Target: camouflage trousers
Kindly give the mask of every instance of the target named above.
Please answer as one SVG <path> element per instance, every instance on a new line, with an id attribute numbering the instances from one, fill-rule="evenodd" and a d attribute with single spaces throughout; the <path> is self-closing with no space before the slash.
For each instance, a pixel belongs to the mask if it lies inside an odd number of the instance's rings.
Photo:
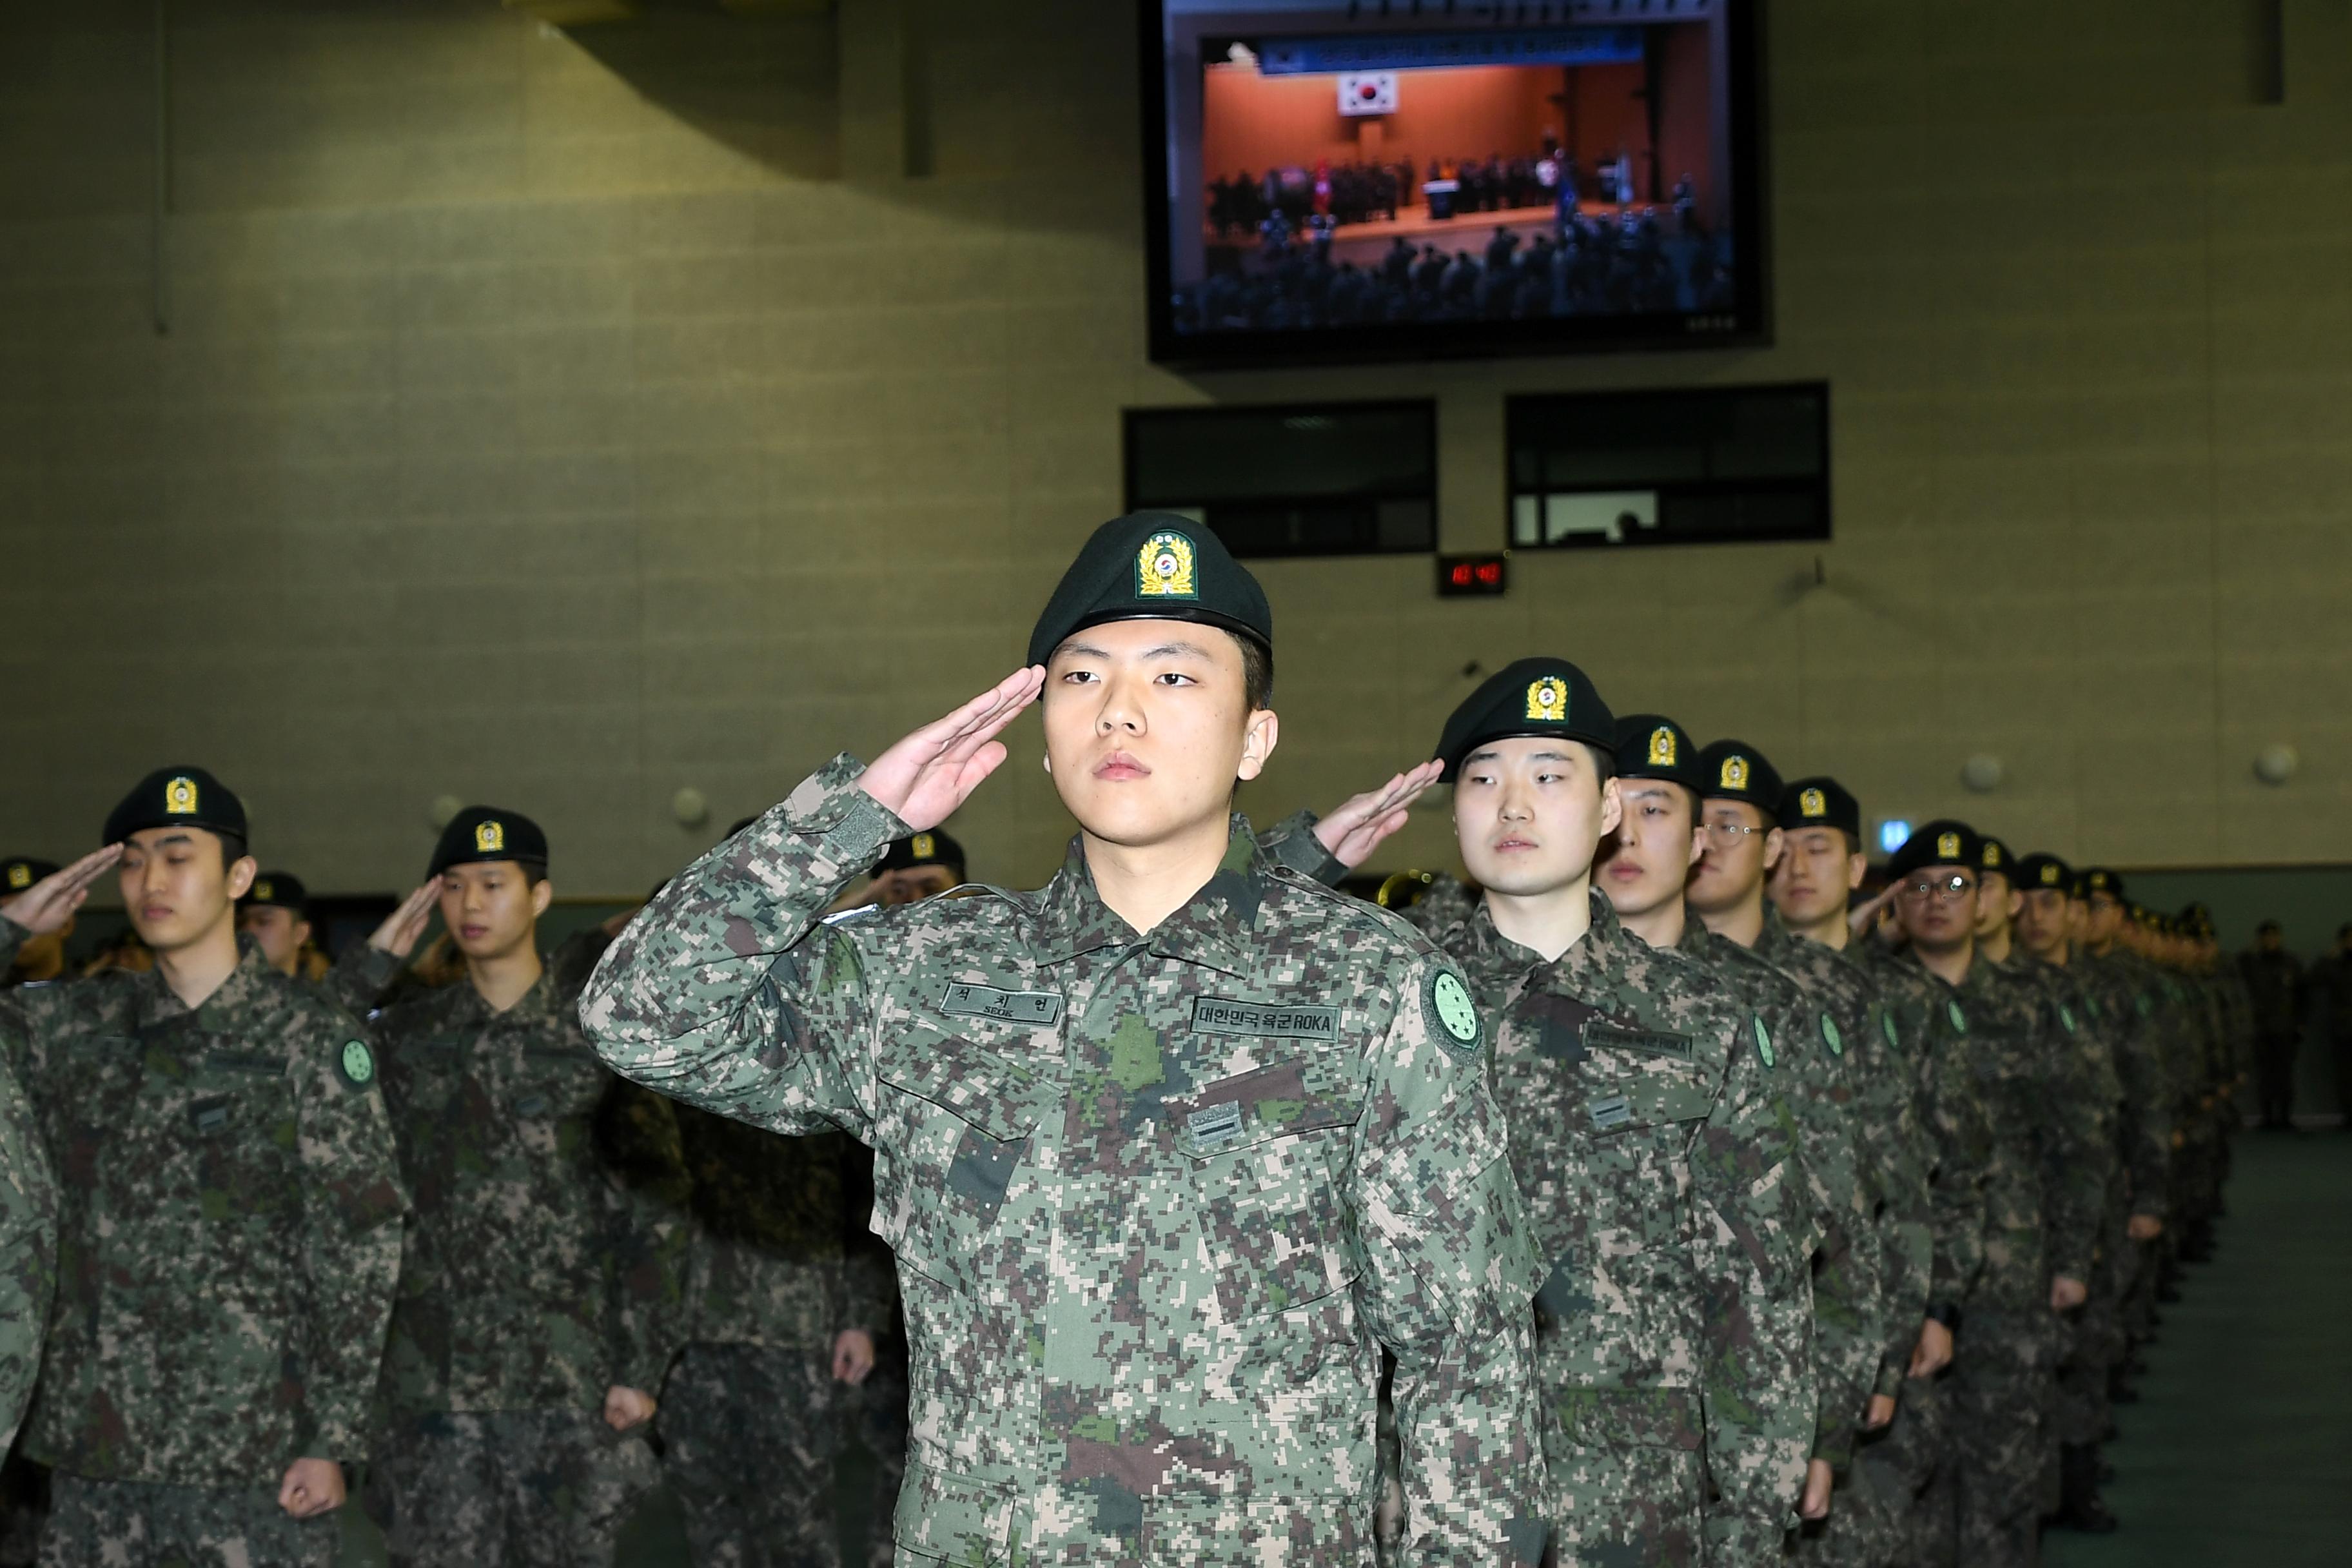
<path id="1" fill-rule="evenodd" d="M 835 1461 L 841 1444 L 844 1414 L 832 1373 L 830 1349 L 782 1349 L 751 1344 L 697 1342 L 686 1346 L 665 1384 L 658 1420 L 665 1447 L 663 1470 L 682 1508 L 695 1568 L 835 1568 L 841 1558 L 835 1498 Z"/>
<path id="2" fill-rule="evenodd" d="M 44 1568 L 332 1568 L 340 1546 L 340 1525 L 332 1513 L 296 1521 L 278 1506 L 276 1483 L 262 1488 L 210 1488 L 81 1478 L 58 1470 L 51 1478 L 51 1510 L 41 1538 L 39 1561 Z"/>
<path id="3" fill-rule="evenodd" d="M 1556 1401 L 1561 1423 L 1546 1442 L 1551 1539 L 1549 1560 L 1560 1568 L 1689 1568 L 1701 1561 L 1706 1486 L 1696 1391 L 1580 1389 Z"/>
<path id="4" fill-rule="evenodd" d="M 611 1563 L 622 1526 L 658 1482 L 657 1464 L 642 1429 L 616 1435 L 595 1411 L 559 1409 L 432 1415 L 400 1422 L 379 1441 L 367 1488 L 368 1510 L 385 1532 L 392 1568 L 590 1568 Z"/>
<path id="5" fill-rule="evenodd" d="M 2055 1452 L 2050 1425 L 2052 1327 L 2046 1309 L 2035 1318 L 2032 1303 L 2014 1303 L 2000 1312 L 1971 1305 L 1963 1320 L 1946 1390 L 1951 1421 L 1952 1517 L 1959 1563 L 1969 1568 L 2026 1568 L 2036 1561 L 2038 1522 Z"/>
<path id="6" fill-rule="evenodd" d="M 1934 1568 L 1951 1560 L 1944 1531 L 1932 1527 L 1922 1500 L 1936 1479 L 1943 1459 L 1942 1388 L 1935 1380 L 1907 1380 L 1901 1385 L 1895 1416 L 1883 1430 L 1859 1435 L 1853 1459 L 1838 1481 L 1829 1519 L 1799 1535 L 1798 1557 L 1823 1568 Z"/>

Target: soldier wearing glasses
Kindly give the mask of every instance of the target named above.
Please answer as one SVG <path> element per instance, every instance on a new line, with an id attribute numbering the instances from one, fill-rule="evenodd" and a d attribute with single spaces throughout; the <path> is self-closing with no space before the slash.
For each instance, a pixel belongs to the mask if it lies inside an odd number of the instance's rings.
<path id="1" fill-rule="evenodd" d="M 2032 1563 L 2049 1447 L 2057 1314 L 2083 1305 L 2103 1206 L 2096 1110 L 2067 1094 L 2064 1056 L 2054 1045 L 2063 1029 L 2050 994 L 2022 973 L 1980 961 L 1974 942 L 1983 839 L 1963 823 L 1929 822 L 1891 858 L 1894 903 L 1908 948 L 1882 961 L 1930 1046 L 1933 1097 L 1958 1143 L 1947 1152 L 1948 1175 L 1977 1187 L 1982 1202 L 1976 1235 L 1939 1236 L 1934 1312 L 1954 1333 L 1948 1385 L 1950 1483 L 1930 1487 L 1920 1556 L 1990 1568 Z"/>

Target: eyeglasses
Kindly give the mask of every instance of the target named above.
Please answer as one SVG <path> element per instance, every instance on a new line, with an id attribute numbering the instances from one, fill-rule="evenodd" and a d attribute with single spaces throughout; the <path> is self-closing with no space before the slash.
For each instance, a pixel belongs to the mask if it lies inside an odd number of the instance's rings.
<path id="1" fill-rule="evenodd" d="M 1903 896 L 1916 902 L 1923 902 L 1932 898 L 1948 902 L 1957 901 L 1973 889 L 1975 883 L 1965 875 L 1955 874 L 1934 880 L 1920 880 L 1903 884 L 1901 890 Z"/>
<path id="2" fill-rule="evenodd" d="M 1727 849 L 1736 847 L 1748 837 L 1769 831 L 1769 827 L 1753 826 L 1729 822 L 1709 822 L 1702 825 L 1706 832 L 1718 844 Z"/>

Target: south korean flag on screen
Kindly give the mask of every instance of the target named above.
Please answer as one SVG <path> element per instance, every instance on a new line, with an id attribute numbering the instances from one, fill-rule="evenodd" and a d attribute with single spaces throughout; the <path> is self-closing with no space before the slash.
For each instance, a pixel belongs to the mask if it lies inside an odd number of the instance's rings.
<path id="1" fill-rule="evenodd" d="M 1394 71 L 1340 73 L 1337 78 L 1339 111 L 1345 116 L 1381 115 L 1395 112 L 1398 108 L 1398 76 Z"/>

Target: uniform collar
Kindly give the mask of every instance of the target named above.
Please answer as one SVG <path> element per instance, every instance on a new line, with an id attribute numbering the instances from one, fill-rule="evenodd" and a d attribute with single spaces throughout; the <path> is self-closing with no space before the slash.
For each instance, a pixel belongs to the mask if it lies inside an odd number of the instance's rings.
<path id="1" fill-rule="evenodd" d="M 1638 941 L 1626 933 L 1607 897 L 1597 889 L 1588 889 L 1590 930 L 1555 961 L 1547 961 L 1540 953 L 1503 935 L 1495 924 L 1485 897 L 1479 897 L 1461 931 L 1465 943 L 1479 956 L 1492 956 L 1533 973 L 1538 984 L 1553 981 L 1552 988 L 1573 993 L 1580 982 L 1605 972 L 1628 941 Z"/>
<path id="2" fill-rule="evenodd" d="M 1254 932 L 1260 907 L 1270 888 L 1269 865 L 1246 819 L 1235 814 L 1231 820 L 1228 847 L 1218 870 L 1194 895 L 1144 938 L 1101 901 L 1078 836 L 1072 837 L 1063 868 L 1043 891 L 1038 911 L 1040 962 L 1056 963 L 1101 948 L 1144 944 L 1163 956 L 1199 963 L 1238 977 L 1253 971 Z"/>
<path id="3" fill-rule="evenodd" d="M 281 978 L 262 955 L 255 939 L 242 932 L 237 938 L 239 960 L 220 986 L 197 1007 L 190 1010 L 169 986 L 159 969 L 152 967 L 136 976 L 136 1023 L 142 1027 L 158 1025 L 178 1018 L 192 1017 L 195 1027 L 208 1034 L 223 1032 L 248 1001 L 268 985 L 270 978 Z"/>

